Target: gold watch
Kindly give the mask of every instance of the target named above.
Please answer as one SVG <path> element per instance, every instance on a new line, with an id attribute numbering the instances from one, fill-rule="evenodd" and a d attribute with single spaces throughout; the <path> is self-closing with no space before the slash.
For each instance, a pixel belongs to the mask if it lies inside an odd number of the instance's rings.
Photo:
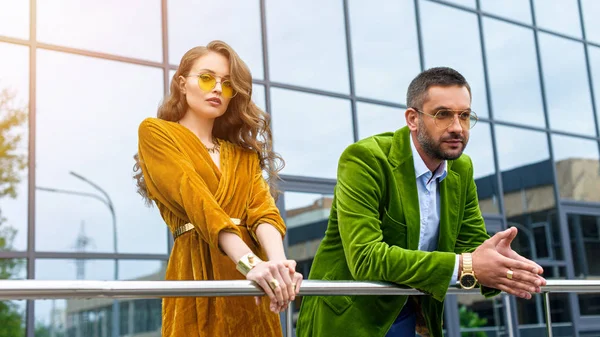
<path id="1" fill-rule="evenodd" d="M 473 289 L 476 285 L 478 281 L 473 270 L 472 257 L 472 253 L 462 253 L 462 264 L 463 266 L 461 276 L 459 282 L 461 288 L 466 289 Z"/>
<path id="2" fill-rule="evenodd" d="M 236 266 L 236 269 L 245 276 L 247 275 L 250 270 L 263 261 L 253 253 L 252 252 L 242 256 L 242 257 L 238 262 Z"/>

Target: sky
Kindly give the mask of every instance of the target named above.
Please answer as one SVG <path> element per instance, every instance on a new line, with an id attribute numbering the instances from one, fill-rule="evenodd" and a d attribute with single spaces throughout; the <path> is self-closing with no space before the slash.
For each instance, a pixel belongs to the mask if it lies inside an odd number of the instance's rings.
<path id="1" fill-rule="evenodd" d="M 163 254 L 167 252 L 167 230 L 155 207 L 147 208 L 136 193 L 132 177 L 133 156 L 137 145 L 137 126 L 146 117 L 154 116 L 163 95 L 162 73 L 160 69 L 39 49 L 37 53 L 37 90 L 36 185 L 98 194 L 92 187 L 68 173 L 73 170 L 105 188 L 116 207 L 118 252 Z M 481 117 L 489 117 L 488 100 L 497 119 L 537 127 L 545 127 L 533 31 L 489 18 L 482 19 L 491 90 L 490 98 L 486 96 L 477 16 L 425 0 L 419 2 L 425 67 L 448 65 L 463 73 L 472 86 L 474 111 Z M 268 0 L 266 10 L 270 80 L 349 95 L 350 87 L 342 2 L 309 0 L 296 3 Z M 161 9 L 159 0 L 84 2 L 73 0 L 37 1 L 37 34 L 39 42 L 89 50 L 157 62 L 162 62 Z M 420 69 L 413 1 L 349 0 L 353 70 L 357 96 L 404 104 L 407 86 Z M 271 100 L 275 145 L 286 161 L 285 174 L 335 179 L 338 157 L 353 140 L 350 101 L 272 87 Z M 258 1 L 201 2 L 188 0 L 169 0 L 168 9 L 169 62 L 175 65 L 186 50 L 219 38 L 232 45 L 249 66 L 255 79 L 264 79 L 263 52 Z M 582 44 L 540 33 L 541 56 L 551 129 L 594 136 L 593 114 Z M 37 251 L 76 252 L 75 241 L 82 227 L 91 241 L 86 252 L 113 252 L 111 216 L 108 208 L 96 199 L 39 191 L 36 198 Z M 496 126 L 499 166 L 502 171 L 549 158 L 546 134 L 541 132 Z M 29 48 L 0 42 L 0 86 L 15 90 L 18 104 L 28 104 Z M 573 37 L 582 37 L 574 0 L 534 1 L 539 26 Z M 357 102 L 359 138 L 404 127 L 404 110 Z M 29 35 L 29 1 L 0 0 L 0 35 L 26 40 Z M 471 132 L 471 140 L 466 151 L 474 161 L 476 178 L 494 173 L 490 125 L 481 121 Z M 27 208 L 27 185 L 22 183 L 17 200 L 0 200 L 0 207 L 9 224 L 20 230 L 14 245 L 18 251 L 26 248 Z M 576 157 L 599 159 L 597 142 L 565 136 L 552 136 L 554 156 L 559 160 Z M 481 0 L 482 10 L 530 25 L 532 12 L 520 1 Z M 37 261 L 36 273 L 42 279 L 75 279 L 75 263 L 67 260 Z M 599 1 L 582 0 L 587 38 L 600 44 L 600 23 L 589 13 L 600 12 Z M 86 267 L 86 278 L 112 279 L 112 261 L 91 261 Z M 155 271 L 159 262 L 127 262 L 121 278 L 134 277 Z M 600 48 L 590 47 L 589 52 L 597 105 L 600 100 Z M 309 205 L 320 195 L 286 192 L 287 209 Z M 253 100 L 265 109 L 264 86 L 255 85 Z M 456 4 L 473 8 L 475 0 L 451 0 Z M 40 302 L 39 317 L 47 316 L 48 302 Z"/>

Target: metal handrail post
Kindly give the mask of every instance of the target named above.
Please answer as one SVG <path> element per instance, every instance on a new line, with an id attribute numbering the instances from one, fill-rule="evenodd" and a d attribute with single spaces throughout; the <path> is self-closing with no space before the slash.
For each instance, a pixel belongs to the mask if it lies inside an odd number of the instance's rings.
<path id="1" fill-rule="evenodd" d="M 544 307 L 546 319 L 546 323 L 547 335 L 549 337 L 553 337 L 552 327 L 551 316 L 550 305 L 549 292 L 545 292 L 543 293 L 544 301 Z"/>

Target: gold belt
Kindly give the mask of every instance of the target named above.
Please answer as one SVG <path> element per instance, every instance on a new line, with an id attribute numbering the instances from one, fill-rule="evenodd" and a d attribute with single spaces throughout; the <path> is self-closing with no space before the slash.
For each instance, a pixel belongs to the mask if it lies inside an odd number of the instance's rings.
<path id="1" fill-rule="evenodd" d="M 178 227 L 173 233 L 174 240 L 185 233 L 190 231 L 194 229 L 194 225 L 190 223 L 187 223 L 183 225 Z M 241 220 L 238 218 L 231 218 L 231 221 L 236 225 L 241 225 Z"/>

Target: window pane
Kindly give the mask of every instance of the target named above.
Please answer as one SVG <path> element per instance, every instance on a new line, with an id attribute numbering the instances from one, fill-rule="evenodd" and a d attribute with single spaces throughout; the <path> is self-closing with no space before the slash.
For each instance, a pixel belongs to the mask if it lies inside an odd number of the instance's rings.
<path id="1" fill-rule="evenodd" d="M 496 132 L 499 164 L 502 174 L 504 197 L 504 203 L 508 226 L 516 226 L 520 231 L 520 237 L 531 236 L 536 227 L 545 226 L 549 232 L 547 245 L 551 250 L 551 255 L 542 257 L 553 260 L 561 260 L 563 255 L 560 243 L 559 229 L 555 205 L 554 181 L 547 143 L 547 138 L 545 133 L 503 126 L 496 126 Z M 516 248 L 517 252 L 535 260 L 538 258 L 536 249 L 529 245 L 529 241 L 524 241 L 521 246 L 523 249 Z"/>
<path id="2" fill-rule="evenodd" d="M 120 327 L 121 335 L 148 334 L 159 336 L 161 332 L 161 309 L 162 301 L 159 297 L 158 299 L 131 299 L 119 300 L 120 306 Z M 140 281 L 161 281 L 165 279 L 166 261 L 136 260 L 123 260 L 119 262 L 119 279 L 123 280 Z M 107 300 L 106 304 L 113 301 Z"/>
<path id="3" fill-rule="evenodd" d="M 408 1 L 376 0 L 378 1 L 354 0 L 349 2 L 352 44 L 356 94 L 359 96 L 402 103 L 406 103 L 406 91 L 411 81 L 420 71 L 419 55 L 415 19 L 414 1 Z"/>
<path id="4" fill-rule="evenodd" d="M 35 319 L 37 328 L 45 330 L 52 336 L 110 336 L 112 320 L 112 299 L 99 298 L 85 300 L 71 299 L 36 300 L 34 303 L 35 307 Z M 109 280 L 114 280 L 114 260 L 75 260 L 53 259 L 37 259 L 36 264 L 36 279 L 43 280 L 96 280 L 100 281 Z"/>
<path id="5" fill-rule="evenodd" d="M 0 236 L 8 239 L 0 250 L 18 250 L 22 251 L 27 249 L 27 226 L 28 218 L 27 213 L 28 191 L 28 170 L 26 165 L 28 160 L 28 122 L 29 74 L 29 48 L 12 44 L 0 43 L 0 53 L 4 62 L 0 62 L 0 122 L 7 123 L 0 131 L 0 159 L 0 221 Z M 7 122 L 11 111 L 17 111 L 20 117 L 19 122 Z M 21 136 L 19 141 L 14 137 Z"/>
<path id="6" fill-rule="evenodd" d="M 288 228 L 288 247 L 287 256 L 291 259 L 296 260 L 297 264 L 296 270 L 301 273 L 306 280 L 308 278 L 314 257 L 318 247 L 324 235 L 327 226 L 333 195 L 327 195 L 319 194 L 291 192 L 287 191 L 284 193 L 286 213 L 286 224 Z M 299 311 L 302 300 L 302 296 L 298 296 L 294 303 L 294 312 Z"/>
<path id="7" fill-rule="evenodd" d="M 405 110 L 403 109 L 396 108 L 361 102 L 357 102 L 358 126 L 359 140 L 367 137 L 385 132 L 394 132 L 402 127 L 406 126 Z"/>
<path id="8" fill-rule="evenodd" d="M 597 280 L 600 275 L 600 264 L 597 259 L 600 252 L 600 216 L 568 213 L 567 218 L 569 229 L 569 234 L 571 241 L 571 247 L 573 255 L 573 261 L 575 272 L 575 277 L 579 279 L 593 280 Z M 600 297 L 596 294 L 578 295 L 581 315 L 600 315 Z"/>
<path id="9" fill-rule="evenodd" d="M 144 117 L 155 116 L 158 103 L 163 98 L 162 69 L 153 68 L 50 51 L 40 50 L 38 54 L 37 169 L 36 173 L 38 186 L 36 208 L 36 250 L 113 252 L 113 231 L 114 223 L 110 209 L 102 200 L 106 200 L 104 194 L 93 187 L 86 179 L 96 184 L 112 199 L 116 223 L 118 252 L 155 253 L 167 253 L 166 227 L 158 214 L 156 207 L 148 208 L 137 193 L 133 177 L 133 156 L 137 150 L 137 129 Z M 94 198 L 75 194 L 71 191 L 93 194 Z M 95 80 L 82 83 L 82 74 Z M 116 78 L 137 79 L 115 82 Z M 69 173 L 74 172 L 84 178 Z"/>
<path id="10" fill-rule="evenodd" d="M 588 46 L 588 50 L 589 54 L 592 77 L 593 81 L 594 95 L 596 103 L 596 116 L 598 121 L 600 121 L 600 48 Z"/>
<path id="11" fill-rule="evenodd" d="M 481 117 L 488 117 L 487 102 L 483 72 L 483 66 L 477 16 L 473 14 L 428 1 L 421 1 L 421 14 L 423 37 L 423 44 L 426 68 L 441 66 L 451 67 L 458 71 L 466 78 L 472 89 L 472 109 Z M 452 24 L 447 24 L 448 18 L 452 18 Z"/>
<path id="12" fill-rule="evenodd" d="M 263 59 L 259 1 L 253 1 L 239 0 L 222 2 L 217 1 L 169 0 L 168 4 L 169 40 L 169 63 L 177 65 L 186 51 L 198 45 L 204 45 L 213 40 L 222 40 L 231 46 L 236 51 L 249 67 L 254 78 L 263 78 Z"/>
<path id="13" fill-rule="evenodd" d="M 443 0 L 443 1 L 467 7 L 475 8 L 475 0 Z"/>
<path id="14" fill-rule="evenodd" d="M 0 0 L 0 35 L 2 35 L 24 39 L 29 39 L 29 1 Z"/>
<path id="15" fill-rule="evenodd" d="M 545 34 L 540 32 L 539 38 L 547 100 L 550 120 L 550 126 L 554 129 L 589 135 L 595 135 L 589 85 L 585 63 L 583 44 Z"/>
<path id="16" fill-rule="evenodd" d="M 504 311 L 502 303 L 502 297 L 499 296 L 489 299 L 476 295 L 457 295 L 458 302 L 461 333 L 464 336 L 499 336 L 505 334 L 506 330 L 504 320 Z"/>
<path id="17" fill-rule="evenodd" d="M 577 0 L 559 0 L 561 1 L 534 0 L 534 7 L 537 25 L 541 28 L 543 28 L 575 37 L 581 37 L 581 29 L 578 9 Z"/>
<path id="18" fill-rule="evenodd" d="M 330 1 L 308 0 L 297 2 L 292 7 L 286 1 L 267 1 L 266 15 L 267 17 L 270 75 L 273 81 L 281 82 L 329 91 L 349 93 L 347 55 L 342 1 Z"/>
<path id="19" fill-rule="evenodd" d="M 501 1 L 493 0 L 480 0 L 481 7 L 482 11 L 504 17 L 510 19 L 523 22 L 531 25 L 531 10 L 529 1 L 517 0 L 505 0 Z M 485 44 L 489 43 L 489 39 L 487 39 Z"/>
<path id="20" fill-rule="evenodd" d="M 159 0 L 136 0 L 124 2 L 117 0 L 110 0 L 99 2 L 84 2 L 76 0 L 65 0 L 49 1 L 37 1 L 37 37 L 39 41 L 59 45 L 155 61 L 162 61 L 161 5 Z"/>
<path id="21" fill-rule="evenodd" d="M 600 13 L 600 2 L 593 0 L 582 0 L 581 2 L 586 35 L 587 40 L 593 42 L 600 43 L 600 23 L 597 19 L 597 13 Z"/>
<path id="22" fill-rule="evenodd" d="M 26 301 L 0 301 L 0 322 L 2 325 L 0 331 L 4 336 L 24 337 L 26 332 Z"/>
<path id="23" fill-rule="evenodd" d="M 331 178 L 336 178 L 337 162 L 344 149 L 353 142 L 352 120 L 349 101 L 335 98 L 297 92 L 283 89 L 272 88 L 272 95 L 274 146 L 276 151 L 281 154 L 286 163 L 283 174 Z"/>
<path id="24" fill-rule="evenodd" d="M 474 171 L 474 177 L 477 188 L 480 209 L 482 213 L 490 213 L 494 214 L 499 212 L 498 197 L 499 197 L 497 179 L 494 164 L 494 160 L 490 125 L 480 121 L 473 129 L 471 129 L 469 142 L 465 150 L 465 154 L 469 155 L 472 159 Z"/>
<path id="25" fill-rule="evenodd" d="M 496 131 L 499 166 L 502 172 L 506 213 L 508 217 L 522 213 L 527 210 L 532 211 L 554 207 L 553 184 L 552 172 L 547 143 L 547 139 L 545 133 L 496 125 Z M 526 194 L 522 199 L 522 193 Z"/>
<path id="26" fill-rule="evenodd" d="M 600 176 L 599 153 L 599 142 L 560 135 L 552 135 L 552 140 L 557 179 L 561 198 L 583 201 L 600 202 Z"/>
<path id="27" fill-rule="evenodd" d="M 25 336 L 25 301 L 0 301 L 0 334 L 3 336 L 13 336 L 18 337 Z M 22 259 L 0 259 L 0 280 L 5 280 L 9 279 L 13 280 L 26 279 L 26 260 Z M 0 242 L 2 239 L 1 232 L 0 234 Z M 0 251 L 4 250 L 0 245 Z"/>
<path id="28" fill-rule="evenodd" d="M 517 304 L 517 308 L 518 326 L 521 336 L 545 336 L 546 332 L 545 315 L 542 295 L 538 294 L 533 294 L 532 299 L 527 300 L 516 298 Z M 550 297 L 550 307 L 553 335 L 556 336 L 573 336 L 573 330 L 570 315 L 570 309 L 568 294 L 562 293 L 553 293 Z M 547 279 L 551 278 L 545 275 Z"/>
<path id="29" fill-rule="evenodd" d="M 544 116 L 541 95 L 539 74 L 536 56 L 533 31 L 525 28 L 493 19 L 483 18 L 484 29 L 486 44 L 486 54 L 487 58 L 494 117 L 495 119 L 543 127 L 545 126 Z"/>
<path id="30" fill-rule="evenodd" d="M 266 103 L 265 88 L 263 85 L 253 84 L 252 93 L 252 101 L 262 110 L 266 112 Z"/>

